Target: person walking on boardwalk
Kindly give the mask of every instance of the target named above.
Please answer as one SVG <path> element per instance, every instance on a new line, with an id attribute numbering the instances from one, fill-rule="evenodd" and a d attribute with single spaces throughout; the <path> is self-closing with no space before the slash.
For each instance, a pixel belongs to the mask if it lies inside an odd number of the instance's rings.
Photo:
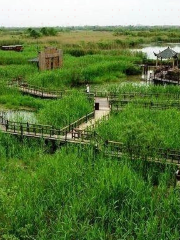
<path id="1" fill-rule="evenodd" d="M 90 88 L 88 84 L 86 86 L 86 93 L 89 93 L 90 92 Z"/>

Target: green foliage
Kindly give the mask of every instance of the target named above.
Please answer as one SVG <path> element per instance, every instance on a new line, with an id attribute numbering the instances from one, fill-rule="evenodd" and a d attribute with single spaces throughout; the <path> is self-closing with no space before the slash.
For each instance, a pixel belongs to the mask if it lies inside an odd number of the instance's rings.
<path id="1" fill-rule="evenodd" d="M 112 51 L 106 51 L 95 54 L 95 50 L 88 50 L 89 55 L 86 55 L 88 51 L 84 50 L 78 52 L 76 48 L 70 52 L 71 54 L 79 57 L 74 57 L 67 54 L 64 55 L 63 67 L 64 68 L 52 71 L 47 71 L 39 72 L 37 66 L 34 64 L 28 63 L 28 59 L 29 60 L 37 56 L 37 46 L 35 45 L 30 46 L 24 46 L 25 48 L 24 52 L 19 53 L 11 51 L 9 52 L 4 51 L 0 51 L 0 74 L 3 79 L 11 80 L 13 78 L 20 76 L 26 79 L 30 84 L 45 87 L 51 89 L 61 89 L 68 85 L 75 86 L 88 82 L 92 84 L 94 83 L 111 82 L 118 81 L 125 77 L 125 75 L 132 75 L 140 73 L 140 69 L 137 65 L 142 62 L 144 55 L 138 53 L 134 53 L 126 50 Z"/>
<path id="2" fill-rule="evenodd" d="M 15 89 L 10 89 L 3 85 L 6 85 L 4 84 L 2 85 L 0 85 L 0 104 L 2 105 L 6 108 L 12 109 L 26 108 L 30 108 L 36 110 L 38 110 L 44 106 L 45 102 L 43 102 L 43 100 L 32 98 L 34 97 L 27 96 L 23 96 L 20 92 Z"/>
<path id="3" fill-rule="evenodd" d="M 47 36 L 56 36 L 57 34 L 57 32 L 55 28 L 51 28 L 43 27 L 40 31 L 42 35 Z"/>
<path id="4" fill-rule="evenodd" d="M 75 239 L 97 240 L 122 239 L 142 239 L 152 240 L 167 239 L 176 240 L 180 238 L 179 207 L 179 193 L 173 189 L 173 179 L 175 168 L 170 166 L 150 164 L 136 159 L 132 162 L 123 156 L 120 161 L 96 154 L 91 146 L 66 147 L 52 155 L 45 153 L 52 146 L 45 146 L 44 141 L 30 140 L 12 137 L 0 132 L 0 240 L 11 240 L 34 239 L 40 240 Z M 89 83 L 98 83 L 119 81 L 127 75 L 139 74 L 140 70 L 138 66 L 145 58 L 144 54 L 121 49 L 137 46 L 145 42 L 169 39 L 173 41 L 179 37 L 179 29 L 136 28 L 132 27 L 117 29 L 117 36 L 115 40 L 103 40 L 96 43 L 92 42 L 86 43 L 64 45 L 65 50 L 64 65 L 61 70 L 38 72 L 37 67 L 26 63 L 29 59 L 37 56 L 37 41 L 33 39 L 23 39 L 26 43 L 24 52 L 6 52 L 0 51 L 0 74 L 1 78 L 0 93 L 0 104 L 7 108 L 32 108 L 38 111 L 37 117 L 41 123 L 51 125 L 60 128 L 92 111 L 93 107 L 86 96 L 76 91 L 58 100 L 42 100 L 23 95 L 15 89 L 6 87 L 7 80 L 21 76 L 34 85 L 55 89 Z M 144 153 L 149 145 L 156 147 L 173 148 L 179 149 L 180 141 L 180 126 L 179 111 L 174 109 L 158 112 L 137 108 L 132 104 L 117 116 L 112 115 L 108 122 L 103 122 L 97 130 L 104 139 L 123 141 L 127 146 L 139 145 Z M 130 92 L 155 93 L 162 93 L 160 101 L 174 100 L 180 92 L 178 87 L 162 87 L 146 86 L 142 87 L 124 84 L 119 87 L 110 87 L 109 91 L 117 93 Z M 8 43 L 16 45 L 24 29 L 3 29 L 2 34 L 13 34 L 12 40 L 0 39 L 0 44 Z M 42 29 L 28 29 L 26 33 L 30 34 L 35 31 L 31 37 L 35 38 L 40 36 L 51 36 L 55 35 L 54 29 L 44 28 Z M 94 31 L 108 30 L 113 32 L 113 27 L 105 27 L 94 26 L 90 27 L 55 28 L 61 32 L 79 29 L 90 29 Z M 139 101 L 158 101 L 154 97 L 146 99 L 135 98 Z M 60 44 L 55 37 L 48 44 Z M 169 93 L 173 95 L 168 100 L 164 93 Z M 42 49 L 44 42 L 40 38 L 39 43 Z M 27 46 L 29 40 L 33 46 Z M 14 36 L 15 32 L 19 37 Z"/>
<path id="5" fill-rule="evenodd" d="M 145 109 L 136 107 L 132 104 L 125 108 L 120 114 L 112 116 L 108 122 L 103 123 L 99 126 L 98 131 L 101 135 L 105 139 L 122 142 L 129 146 L 141 146 L 141 148 L 154 147 L 161 147 L 167 149 L 179 149 L 180 141 L 180 131 L 179 133 L 180 125 L 180 118 L 179 111 L 174 109 L 170 110 L 161 110 L 161 111 Z"/>
<path id="6" fill-rule="evenodd" d="M 97 83 L 109 81 L 110 82 L 117 81 L 126 75 L 132 75 L 140 73 L 140 68 L 135 64 L 141 62 L 141 58 L 137 57 L 132 54 L 127 56 L 124 54 L 118 56 L 111 55 L 106 54 L 106 55 L 101 54 L 99 55 L 88 55 L 78 58 L 67 55 L 65 55 L 63 68 L 58 70 L 41 72 L 30 76 L 28 80 L 30 84 L 51 88 L 51 87 L 56 88 L 62 87 L 64 85 L 69 85 L 74 86 L 88 82 L 92 84 Z"/>
<path id="7" fill-rule="evenodd" d="M 67 126 L 67 125 L 93 111 L 93 109 L 92 104 L 90 104 L 86 96 L 82 94 L 77 91 L 74 91 L 74 92 L 66 96 L 61 99 L 56 101 L 52 101 L 46 104 L 44 108 L 40 110 L 38 115 L 39 121 L 49 125 L 53 125 L 54 127 L 59 128 Z"/>
<path id="8" fill-rule="evenodd" d="M 0 50 L 0 68 L 2 64 L 3 65 L 12 65 L 10 64 L 16 65 L 20 65 L 19 67 L 21 68 L 24 67 L 24 68 L 27 67 L 28 61 L 30 59 L 37 56 L 37 46 L 34 45 L 30 46 L 26 46 L 25 44 L 23 52 L 8 51 L 4 51 Z M 6 66 L 6 68 L 9 68 L 9 66 Z M 23 66 L 24 64 L 26 66 Z"/>
<path id="9" fill-rule="evenodd" d="M 39 38 L 41 36 L 39 32 L 37 30 L 33 29 L 31 29 L 30 33 L 29 31 L 29 36 L 36 39 L 37 38 Z"/>
<path id="10" fill-rule="evenodd" d="M 40 29 L 36 29 L 28 28 L 26 31 L 29 36 L 36 39 L 37 38 L 41 37 L 42 36 L 56 36 L 57 34 L 57 30 L 54 28 L 52 28 L 44 27 Z"/>
<path id="11" fill-rule="evenodd" d="M 127 83 L 123 85 L 116 84 L 112 86 L 109 86 L 108 91 L 121 95 L 123 93 L 134 93 L 151 94 L 161 94 L 163 98 L 163 94 L 166 99 L 168 99 L 168 94 L 174 96 L 175 99 L 176 95 L 180 94 L 180 88 L 176 86 L 172 85 L 163 86 L 157 85 L 159 86 L 151 85 L 145 85 L 137 84 Z"/>
<path id="12" fill-rule="evenodd" d="M 7 161 L 5 156 L 1 155 L 0 174 L 1 172 L 0 199 L 1 203 L 0 208 L 0 226 L 1 230 L 0 235 L 1 239 L 68 239 L 145 239 L 150 240 L 169 239 L 174 240 L 179 239 L 179 221 L 177 221 L 179 214 L 179 197 L 170 186 L 171 178 L 168 172 L 172 172 L 170 168 L 166 167 L 165 169 L 151 165 L 149 166 L 139 162 L 132 164 L 128 163 L 124 157 L 120 162 L 115 160 L 111 161 L 100 156 L 97 156 L 94 162 L 90 148 L 80 155 L 78 153 L 78 149 L 71 147 L 67 152 L 62 150 L 51 156 L 35 151 L 31 148 L 27 149 L 28 144 L 23 146 L 18 150 L 24 155 L 14 154 L 14 159 Z M 154 175 L 158 181 L 158 186 L 154 186 L 151 177 Z"/>

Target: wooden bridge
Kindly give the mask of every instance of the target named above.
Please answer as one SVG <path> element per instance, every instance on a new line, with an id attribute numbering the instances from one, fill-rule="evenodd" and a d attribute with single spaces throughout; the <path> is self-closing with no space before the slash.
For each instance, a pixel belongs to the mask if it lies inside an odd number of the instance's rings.
<path id="1" fill-rule="evenodd" d="M 63 128 L 59 129 L 54 128 L 53 126 L 36 124 L 24 123 L 7 120 L 4 113 L 0 113 L 0 128 L 2 132 L 8 133 L 12 135 L 16 135 L 34 138 L 42 138 L 46 140 L 60 141 L 69 140 L 75 139 L 76 133 L 80 134 L 80 132 L 82 132 L 89 127 L 96 124 L 96 122 L 98 122 L 102 119 L 109 116 L 110 112 L 109 101 L 105 98 L 97 99 L 97 98 L 94 100 L 99 102 L 99 110 L 96 110 L 88 114 L 87 114 L 76 121 Z M 76 139 L 77 141 L 77 136 Z"/>
<path id="2" fill-rule="evenodd" d="M 155 76 L 153 80 L 154 84 L 159 84 L 166 85 L 164 84 L 171 85 L 180 85 L 180 79 L 176 80 L 164 78 L 161 78 L 157 76 Z"/>
<path id="3" fill-rule="evenodd" d="M 96 147 L 106 155 L 113 157 L 120 157 L 124 154 L 127 154 L 133 159 L 140 157 L 141 150 L 140 146 L 135 146 L 128 147 L 124 144 L 119 142 L 107 141 L 109 140 L 104 141 L 94 130 L 96 124 L 104 120 L 108 119 L 111 110 L 113 110 L 115 105 L 116 110 L 122 109 L 122 107 L 126 105 L 135 97 L 143 93 L 124 93 L 120 94 L 103 92 L 97 92 L 93 94 L 95 103 L 99 103 L 99 109 L 92 112 L 65 127 L 58 129 L 54 128 L 53 126 L 36 124 L 24 123 L 16 122 L 7 120 L 3 114 L 0 114 L 0 130 L 5 133 L 11 135 L 31 138 L 38 139 L 42 139 L 46 141 L 51 141 L 59 143 L 74 143 L 86 145 L 92 145 Z M 143 156 L 146 160 L 151 161 L 171 163 L 173 164 L 180 165 L 180 151 L 171 149 L 171 150 L 162 149 L 158 148 L 154 149 L 148 146 L 148 150 L 146 156 Z M 34 88 L 29 86 L 22 85 L 18 87 L 20 87 L 23 92 L 27 91 L 28 94 L 32 92 L 32 95 L 37 94 L 37 96 L 41 96 L 44 98 L 53 98 L 62 97 L 61 93 L 53 92 L 47 92 L 41 89 Z M 145 107 L 153 107 L 157 108 L 172 107 L 172 105 L 166 105 L 147 103 L 140 103 L 141 105 L 145 104 Z M 116 100 L 119 96 L 124 98 L 123 100 L 119 101 Z M 148 96 L 151 94 L 144 94 L 144 96 Z M 179 101 L 176 106 L 179 108 Z M 179 100 L 180 96 L 176 96 L 178 100 Z M 109 99 L 114 99 L 113 101 L 109 101 Z M 159 95 L 157 93 L 157 98 Z M 156 156 L 154 155 L 156 152 Z"/>
<path id="4" fill-rule="evenodd" d="M 66 95 L 72 92 L 72 90 L 60 90 L 62 91 L 56 90 L 50 90 L 46 88 L 36 86 L 28 84 L 28 83 L 20 78 L 21 79 L 16 79 L 9 82 L 8 83 L 8 87 L 12 87 L 16 88 L 20 91 L 25 94 L 28 94 L 35 97 L 38 97 L 46 99 L 56 99 L 61 98 Z M 93 97 L 106 98 L 113 98 L 118 96 L 118 94 L 116 93 L 111 92 L 93 91 L 88 94 L 82 91 L 81 92 L 81 93 L 85 93 L 88 97 L 93 98 Z"/>
<path id="5" fill-rule="evenodd" d="M 50 141 L 55 142 L 61 145 L 65 143 L 73 144 L 90 145 L 94 146 L 99 151 L 108 156 L 113 157 L 120 158 L 124 155 L 128 155 L 132 159 L 140 159 L 142 158 L 148 161 L 180 165 L 180 150 L 157 148 L 148 147 L 146 154 L 143 154 L 141 150 L 141 146 L 127 146 L 123 143 L 111 141 L 108 140 L 104 141 L 95 131 L 89 130 L 86 128 L 89 122 L 93 120 L 95 116 L 94 112 L 90 113 L 85 116 L 63 128 L 57 129 L 53 127 L 48 125 L 44 125 L 25 123 L 16 122 L 7 120 L 1 113 L 0 118 L 0 130 L 4 133 L 12 135 L 17 136 L 25 137 L 35 139 L 42 139 L 46 141 Z M 105 118 L 108 115 L 104 115 Z"/>
<path id="6" fill-rule="evenodd" d="M 111 101 L 110 104 L 112 113 L 113 112 L 118 112 L 125 108 L 127 105 L 132 104 L 137 107 L 141 107 L 156 110 L 163 110 L 175 108 L 179 110 L 180 108 L 180 103 L 179 99 L 178 101 L 156 102 L 151 101 L 147 102 L 136 101 L 128 100 L 119 100 L 115 101 Z"/>
<path id="7" fill-rule="evenodd" d="M 34 124 L 18 122 L 7 120 L 3 114 L 0 115 L 0 128 L 2 132 L 7 133 L 11 135 L 16 135 L 24 137 L 37 138 L 46 140 L 57 141 L 68 141 L 74 139 L 74 129 L 82 124 L 84 124 L 84 122 L 88 122 L 89 120 L 94 118 L 94 112 L 92 112 L 63 128 L 59 129 L 54 128 L 53 126 L 47 125 Z"/>
<path id="8" fill-rule="evenodd" d="M 16 82 L 12 82 L 8 83 L 9 88 L 10 87 L 14 87 L 16 88 L 23 93 L 26 94 L 36 97 L 47 99 L 56 99 L 61 98 L 67 93 L 64 91 L 55 91 L 49 90 L 45 88 L 32 85 L 25 83 L 27 82 L 19 81 L 14 81 Z"/>

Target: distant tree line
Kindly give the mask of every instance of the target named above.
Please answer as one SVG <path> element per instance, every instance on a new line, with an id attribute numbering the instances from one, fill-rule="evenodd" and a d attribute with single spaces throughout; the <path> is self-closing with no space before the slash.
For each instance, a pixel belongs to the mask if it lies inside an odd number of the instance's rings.
<path id="1" fill-rule="evenodd" d="M 112 32 L 117 36 L 122 34 L 125 35 L 130 35 L 135 36 L 142 35 L 144 34 L 140 32 L 147 32 L 159 34 L 159 32 L 165 32 L 165 31 L 177 34 L 177 32 L 180 32 L 180 26 L 170 26 L 166 25 L 162 26 L 143 26 L 139 25 L 135 26 L 128 25 L 130 26 L 123 26 L 119 25 L 115 26 L 100 26 L 96 25 L 98 26 L 75 26 L 63 27 L 59 26 L 53 27 L 45 27 L 41 28 L 37 27 L 29 28 L 16 28 L 18 27 L 10 28 L 0 27 L 0 31 L 7 32 L 12 32 L 14 35 L 14 32 L 21 34 L 26 33 L 31 37 L 33 37 L 37 38 L 41 36 L 54 36 L 59 32 L 82 31 L 80 30 L 93 31 L 107 31 Z M 136 33 L 138 31 L 139 33 Z"/>
<path id="2" fill-rule="evenodd" d="M 27 33 L 28 33 L 30 37 L 37 38 L 41 37 L 42 36 L 56 36 L 57 34 L 57 30 L 54 28 L 42 27 L 44 28 L 39 29 L 35 29 L 29 28 L 27 29 Z"/>

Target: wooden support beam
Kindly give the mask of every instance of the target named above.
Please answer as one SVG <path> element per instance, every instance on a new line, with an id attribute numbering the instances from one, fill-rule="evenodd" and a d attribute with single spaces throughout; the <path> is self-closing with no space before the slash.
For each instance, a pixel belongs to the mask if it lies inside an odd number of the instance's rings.
<path id="1" fill-rule="evenodd" d="M 158 65 L 158 58 L 157 56 L 156 63 L 156 68 Z"/>

